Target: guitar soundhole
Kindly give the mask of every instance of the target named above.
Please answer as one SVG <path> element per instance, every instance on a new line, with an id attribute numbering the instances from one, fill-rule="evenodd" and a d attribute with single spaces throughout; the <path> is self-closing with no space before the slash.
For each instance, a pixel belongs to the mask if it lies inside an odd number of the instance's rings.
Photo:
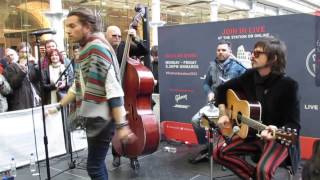
<path id="1" fill-rule="evenodd" d="M 230 106 L 230 110 L 232 113 L 231 112 L 232 115 L 231 116 L 233 123 L 234 121 L 233 125 L 237 125 L 237 122 L 239 122 L 239 120 L 238 116 L 234 117 L 233 116 L 233 110 L 234 110 L 233 106 L 234 105 Z M 238 114 L 239 114 L 239 113 L 238 112 Z"/>
<path id="2" fill-rule="evenodd" d="M 243 113 L 239 112 L 237 114 L 237 120 L 238 124 L 241 124 L 241 120 L 242 114 Z"/>

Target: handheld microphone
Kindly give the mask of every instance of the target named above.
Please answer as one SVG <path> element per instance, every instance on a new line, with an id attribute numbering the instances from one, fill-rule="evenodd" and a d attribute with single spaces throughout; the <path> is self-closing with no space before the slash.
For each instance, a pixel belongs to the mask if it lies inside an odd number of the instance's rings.
<path id="1" fill-rule="evenodd" d="M 233 134 L 236 134 L 240 131 L 240 127 L 238 126 L 234 126 L 233 129 Z"/>
<path id="2" fill-rule="evenodd" d="M 40 36 L 44 34 L 56 34 L 56 31 L 49 28 L 45 28 L 47 29 L 42 29 L 31 32 L 31 34 L 36 36 Z"/>

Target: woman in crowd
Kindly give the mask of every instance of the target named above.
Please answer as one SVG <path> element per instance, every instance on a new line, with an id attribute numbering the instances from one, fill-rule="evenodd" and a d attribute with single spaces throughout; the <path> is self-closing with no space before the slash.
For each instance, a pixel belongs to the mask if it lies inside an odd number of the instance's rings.
<path id="1" fill-rule="evenodd" d="M 48 68 L 43 70 L 43 83 L 45 95 L 43 100 L 44 104 L 49 104 L 58 102 L 59 98 L 57 94 L 62 94 L 60 93 L 66 92 L 66 83 L 65 76 L 60 77 L 63 72 L 64 72 L 65 68 L 63 61 L 62 55 L 60 53 L 57 49 L 54 49 L 49 52 L 49 63 Z"/>

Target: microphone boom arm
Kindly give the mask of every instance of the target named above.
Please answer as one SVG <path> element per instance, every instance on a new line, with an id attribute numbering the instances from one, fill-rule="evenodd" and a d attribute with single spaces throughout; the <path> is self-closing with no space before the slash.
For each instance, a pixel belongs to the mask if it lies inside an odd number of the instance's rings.
<path id="1" fill-rule="evenodd" d="M 57 84 L 65 74 L 66 76 L 67 74 L 67 72 L 70 67 L 71 64 L 72 66 L 72 62 L 69 63 L 69 64 L 65 69 L 60 75 L 56 82 L 54 83 Z"/>

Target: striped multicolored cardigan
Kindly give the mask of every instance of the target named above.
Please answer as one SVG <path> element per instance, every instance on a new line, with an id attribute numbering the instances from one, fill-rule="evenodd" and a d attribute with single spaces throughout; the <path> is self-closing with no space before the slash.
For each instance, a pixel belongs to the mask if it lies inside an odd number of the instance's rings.
<path id="1" fill-rule="evenodd" d="M 114 64 L 117 60 L 116 57 L 106 42 L 105 39 L 95 35 L 91 35 L 87 40 L 84 46 L 81 48 L 79 57 L 75 64 L 75 79 L 74 83 L 76 96 L 76 112 L 77 116 L 90 117 L 96 117 L 98 116 L 103 118 L 106 120 L 111 120 L 110 116 L 109 109 L 106 96 L 106 77 L 111 67 L 114 71 Z"/>

